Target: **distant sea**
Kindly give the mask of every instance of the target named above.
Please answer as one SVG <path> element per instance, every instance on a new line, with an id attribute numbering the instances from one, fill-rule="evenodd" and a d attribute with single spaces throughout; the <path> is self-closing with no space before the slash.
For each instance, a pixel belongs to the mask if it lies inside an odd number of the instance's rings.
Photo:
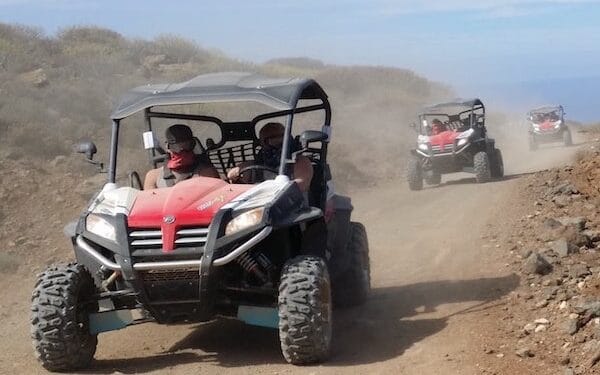
<path id="1" fill-rule="evenodd" d="M 592 77 L 566 78 L 517 82 L 488 83 L 474 86 L 458 90 L 461 92 L 467 92 L 472 96 L 477 96 L 483 99 L 491 110 L 495 109 L 504 111 L 524 114 L 528 109 L 545 104 L 562 104 L 566 113 L 566 118 L 581 122 L 600 122 L 600 76 Z"/>

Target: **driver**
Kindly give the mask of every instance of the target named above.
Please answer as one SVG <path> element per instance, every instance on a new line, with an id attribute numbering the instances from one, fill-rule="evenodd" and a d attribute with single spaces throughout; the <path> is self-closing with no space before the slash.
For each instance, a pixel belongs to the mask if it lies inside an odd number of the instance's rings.
<path id="1" fill-rule="evenodd" d="M 219 178 L 219 174 L 205 154 L 199 155 L 193 152 L 196 144 L 192 131 L 188 126 L 181 124 L 175 124 L 166 129 L 165 133 L 166 139 L 166 144 L 169 155 L 169 159 L 163 167 L 150 170 L 146 175 L 143 186 L 144 190 L 172 186 L 179 182 L 190 178 L 198 176 Z"/>
<path id="2" fill-rule="evenodd" d="M 447 130 L 447 126 L 440 121 L 438 118 L 432 120 L 432 127 L 431 134 L 433 135 L 437 135 Z"/>
<path id="3" fill-rule="evenodd" d="M 240 163 L 237 167 L 232 168 L 227 174 L 228 179 L 233 182 L 239 181 L 245 183 L 250 183 L 250 171 L 245 172 L 240 175 L 240 170 L 253 165 L 260 165 L 277 170 L 279 169 L 283 144 L 283 140 L 285 129 L 281 123 L 275 122 L 271 122 L 264 125 L 259 132 L 259 141 L 262 147 L 257 156 L 255 163 L 247 162 Z M 299 187 L 302 192 L 308 192 L 313 175 L 313 170 L 311 162 L 306 156 L 298 155 L 294 164 L 292 177 Z"/>

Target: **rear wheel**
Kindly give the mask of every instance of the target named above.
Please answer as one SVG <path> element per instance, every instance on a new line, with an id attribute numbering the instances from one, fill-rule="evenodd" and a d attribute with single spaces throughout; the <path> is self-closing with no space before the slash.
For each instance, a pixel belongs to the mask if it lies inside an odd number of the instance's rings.
<path id="1" fill-rule="evenodd" d="M 332 325 L 332 311 L 330 280 L 326 265 L 322 258 L 310 256 L 298 256 L 288 261 L 283 268 L 279 290 L 278 304 L 279 308 L 279 333 L 282 352 L 286 360 L 290 363 L 298 365 L 313 363 L 323 361 L 328 357 L 331 345 Z"/>
<path id="2" fill-rule="evenodd" d="M 563 131 L 563 142 L 565 146 L 571 146 L 572 144 L 572 139 L 570 130 L 567 129 Z"/>
<path id="3" fill-rule="evenodd" d="M 92 360 L 96 350 L 97 342 L 97 335 L 92 335 L 89 330 L 89 314 L 98 311 L 98 302 L 90 300 L 95 293 L 94 283 L 90 274 L 83 266 L 72 263 L 67 265 L 56 266 L 48 269 L 39 276 L 32 297 L 31 334 L 36 356 L 44 368 L 51 371 L 70 371 L 88 366 Z"/>
<path id="4" fill-rule="evenodd" d="M 345 256 L 349 257 L 350 262 L 348 269 L 335 278 L 333 294 L 333 299 L 336 306 L 343 307 L 357 306 L 365 303 L 370 291 L 370 264 L 368 240 L 366 230 L 363 224 L 356 222 L 351 222 L 350 235 L 347 250 Z"/>
<path id="5" fill-rule="evenodd" d="M 420 160 L 415 157 L 411 157 L 408 162 L 407 175 L 408 182 L 410 190 L 421 190 L 423 187 L 423 176 L 422 171 L 421 164 Z"/>
<path id="6" fill-rule="evenodd" d="M 534 135 L 530 133 L 528 141 L 529 143 L 529 149 L 530 151 L 534 151 L 538 149 L 538 144 L 536 139 Z"/>
<path id="7" fill-rule="evenodd" d="M 490 162 L 488 154 L 483 151 L 479 151 L 474 156 L 474 170 L 476 179 L 478 183 L 483 183 L 489 181 L 491 177 L 491 173 Z"/>
<path id="8" fill-rule="evenodd" d="M 494 149 L 493 156 L 491 162 L 491 177 L 496 178 L 502 178 L 504 175 L 504 169 L 502 153 L 501 153 L 500 149 Z"/>

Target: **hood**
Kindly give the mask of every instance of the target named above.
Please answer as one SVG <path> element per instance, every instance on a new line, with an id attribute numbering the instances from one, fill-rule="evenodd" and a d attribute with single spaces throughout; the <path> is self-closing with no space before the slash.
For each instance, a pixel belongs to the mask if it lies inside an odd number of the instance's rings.
<path id="1" fill-rule="evenodd" d="M 557 122 L 556 121 L 546 120 L 544 121 L 538 125 L 540 130 L 550 130 L 554 129 Z"/>
<path id="2" fill-rule="evenodd" d="M 461 133 L 450 130 L 448 130 L 440 133 L 436 135 L 433 135 L 429 136 L 429 141 L 432 146 L 442 146 L 455 143 L 454 142 L 454 141 Z"/>
<path id="3" fill-rule="evenodd" d="M 219 179 L 203 177 L 199 177 L 180 182 L 171 187 L 142 191 L 138 193 L 128 216 L 128 227 L 133 228 L 161 228 L 163 243 L 163 251 L 173 250 L 176 231 L 184 227 L 208 227 L 217 211 L 238 196 L 251 188 L 253 185 L 241 185 L 229 184 Z"/>

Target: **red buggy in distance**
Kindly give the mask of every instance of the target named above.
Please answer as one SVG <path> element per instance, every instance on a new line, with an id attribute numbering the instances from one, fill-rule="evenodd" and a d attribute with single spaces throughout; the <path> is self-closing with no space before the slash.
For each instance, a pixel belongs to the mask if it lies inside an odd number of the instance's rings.
<path id="1" fill-rule="evenodd" d="M 418 134 L 416 148 L 412 150 L 408 165 L 407 177 L 410 190 L 422 190 L 424 181 L 431 185 L 439 184 L 441 180 L 441 175 L 458 172 L 466 172 L 475 174 L 477 182 L 486 182 L 493 178 L 501 178 L 504 174 L 504 169 L 501 151 L 496 147 L 494 139 L 488 137 L 485 121 L 485 108 L 480 99 L 471 99 L 439 104 L 425 108 L 419 116 L 419 125 L 413 125 Z"/>
<path id="2" fill-rule="evenodd" d="M 570 129 L 566 124 L 564 118 L 565 113 L 562 105 L 546 105 L 532 110 L 528 112 L 527 117 L 529 124 L 528 133 L 529 131 L 529 149 L 533 151 L 538 149 L 540 143 L 562 142 L 566 146 L 572 146 L 572 138 Z"/>

